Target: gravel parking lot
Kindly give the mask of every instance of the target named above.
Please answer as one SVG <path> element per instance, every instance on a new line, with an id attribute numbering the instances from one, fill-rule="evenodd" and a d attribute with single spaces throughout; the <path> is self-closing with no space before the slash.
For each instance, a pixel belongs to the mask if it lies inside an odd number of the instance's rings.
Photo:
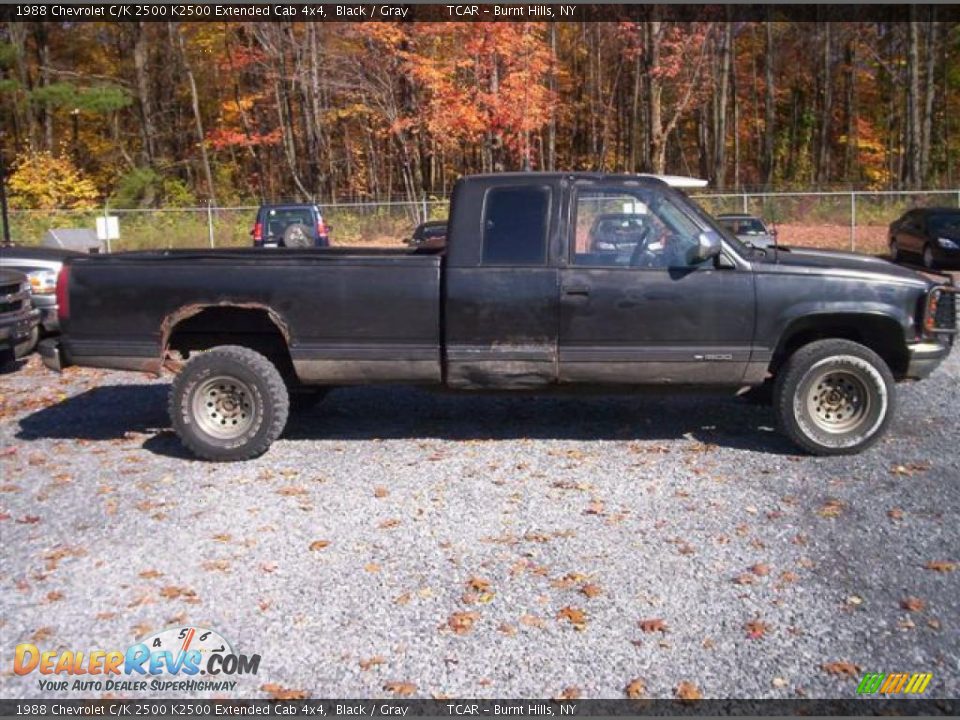
<path id="1" fill-rule="evenodd" d="M 251 698 L 303 693 L 316 697 L 624 697 L 626 690 L 651 697 L 851 697 L 863 672 L 933 672 L 928 697 L 960 695 L 960 545 L 959 352 L 955 352 L 929 381 L 900 387 L 900 409 L 886 441 L 861 457 L 826 459 L 801 456 L 773 430 L 771 411 L 723 398 L 448 396 L 403 387 L 336 390 L 316 411 L 292 417 L 284 436 L 265 457 L 244 464 L 216 465 L 188 458 L 168 428 L 165 379 L 73 368 L 58 378 L 33 360 L 0 378 L 1 697 L 40 697 L 36 673 L 20 678 L 12 672 L 13 646 L 31 641 L 45 649 L 121 649 L 163 627 L 194 624 L 217 629 L 242 653 L 262 655 L 259 675 L 239 678 L 235 695 Z"/>

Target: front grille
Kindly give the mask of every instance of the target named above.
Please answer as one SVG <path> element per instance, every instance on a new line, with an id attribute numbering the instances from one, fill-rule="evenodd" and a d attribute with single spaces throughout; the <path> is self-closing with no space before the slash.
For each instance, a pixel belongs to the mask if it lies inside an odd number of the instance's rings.
<path id="1" fill-rule="evenodd" d="M 939 298 L 933 320 L 935 328 L 942 330 L 957 330 L 957 292 L 948 291 L 939 293 Z"/>
<path id="2" fill-rule="evenodd" d="M 18 283 L 12 284 L 0 285 L 0 296 L 11 295 L 19 293 L 21 289 L 21 285 Z"/>
<path id="3" fill-rule="evenodd" d="M 12 313 L 20 310 L 23 306 L 23 301 L 17 301 L 0 303 L 0 314 Z"/>

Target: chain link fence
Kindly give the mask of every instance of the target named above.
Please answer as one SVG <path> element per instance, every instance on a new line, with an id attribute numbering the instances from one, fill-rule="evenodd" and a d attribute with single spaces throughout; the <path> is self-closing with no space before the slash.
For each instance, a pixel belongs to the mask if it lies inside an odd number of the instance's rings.
<path id="1" fill-rule="evenodd" d="M 860 192 L 692 194 L 710 213 L 745 213 L 756 215 L 776 226 L 781 244 L 850 250 L 878 254 L 886 251 L 888 224 L 909 208 L 932 206 L 960 207 L 960 190 L 913 192 Z M 109 244 L 112 251 L 144 249 L 241 247 L 252 245 L 251 234 L 257 206 L 142 209 L 103 208 L 95 211 L 57 210 L 14 210 L 10 211 L 11 237 L 16 242 L 29 245 L 39 244 L 46 230 L 58 228 L 95 228 L 97 218 L 108 214 L 119 218 L 120 237 Z M 414 202 L 329 203 L 321 207 L 331 231 L 331 241 L 336 245 L 400 246 L 420 221 L 446 218 L 450 202 L 444 198 Z"/>

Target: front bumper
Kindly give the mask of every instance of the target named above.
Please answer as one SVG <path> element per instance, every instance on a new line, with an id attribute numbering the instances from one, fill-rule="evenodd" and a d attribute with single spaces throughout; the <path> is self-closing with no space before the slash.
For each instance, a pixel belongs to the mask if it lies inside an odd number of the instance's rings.
<path id="1" fill-rule="evenodd" d="M 953 344 L 948 340 L 930 340 L 908 345 L 910 356 L 906 377 L 912 379 L 923 379 L 929 376 L 949 354 Z"/>
<path id="2" fill-rule="evenodd" d="M 38 324 L 40 315 L 38 310 L 33 308 L 13 316 L 0 317 L 0 351 L 14 350 L 16 346 L 28 340 Z"/>
<path id="3" fill-rule="evenodd" d="M 44 340 L 40 341 L 37 348 L 42 360 L 43 364 L 49 369 L 60 373 L 68 364 L 65 360 L 61 349 L 60 340 L 57 338 L 49 338 Z"/>

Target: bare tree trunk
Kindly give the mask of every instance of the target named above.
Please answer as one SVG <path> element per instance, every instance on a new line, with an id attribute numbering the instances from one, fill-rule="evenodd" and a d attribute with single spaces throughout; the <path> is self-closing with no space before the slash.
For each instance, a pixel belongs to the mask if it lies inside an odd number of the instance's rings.
<path id="1" fill-rule="evenodd" d="M 548 127 L 548 135 L 546 155 L 546 169 L 553 172 L 556 168 L 556 140 L 557 134 L 556 103 L 551 103 L 550 116 Z M 555 96 L 557 92 L 557 36 L 556 23 L 550 23 L 551 67 L 548 82 L 551 93 Z"/>
<path id="2" fill-rule="evenodd" d="M 921 180 L 920 159 L 920 136 L 921 132 L 920 109 L 920 62 L 918 57 L 920 24 L 916 19 L 917 7 L 911 4 L 908 35 L 907 70 L 908 74 L 907 93 L 907 127 L 906 150 L 907 155 L 905 180 L 909 188 L 917 188 Z"/>
<path id="3" fill-rule="evenodd" d="M 763 181 L 765 189 L 769 190 L 772 184 L 774 172 L 775 94 L 773 67 L 775 52 L 771 22 L 769 18 L 765 24 L 766 53 L 765 68 L 765 96 L 764 101 L 765 113 L 763 149 Z"/>
<path id="4" fill-rule="evenodd" d="M 935 65 L 934 61 L 939 37 L 940 24 L 934 19 L 936 15 L 936 6 L 931 6 L 929 11 L 931 15 L 931 19 L 927 24 L 926 40 L 925 45 L 926 59 L 924 93 L 924 110 L 921 131 L 920 160 L 920 173 L 919 178 L 922 184 L 927 184 L 930 179 L 930 156 L 932 132 L 933 107 L 935 91 Z"/>
<path id="5" fill-rule="evenodd" d="M 156 156 L 156 128 L 154 123 L 155 111 L 153 106 L 149 73 L 148 39 L 146 33 L 147 24 L 137 20 L 134 24 L 134 46 L 133 51 L 135 76 L 141 123 L 141 137 L 143 158 L 147 165 L 153 166 Z"/>
<path id="6" fill-rule="evenodd" d="M 733 38 L 732 23 L 727 21 L 720 36 L 720 58 L 714 141 L 714 181 L 717 189 L 722 191 L 725 187 L 726 179 L 726 150 L 727 128 L 727 114 L 729 90 L 731 71 L 731 51 Z M 728 6 L 727 11 L 728 17 L 730 12 Z"/>
<path id="7" fill-rule="evenodd" d="M 50 52 L 48 40 L 48 32 L 46 23 L 38 22 L 33 24 L 34 34 L 38 63 L 40 67 L 40 85 L 45 88 L 50 85 Z M 53 129 L 53 116 L 52 109 L 45 104 L 41 110 L 41 115 L 43 131 L 44 149 L 50 151 L 54 150 Z"/>
<path id="8" fill-rule="evenodd" d="M 859 147 L 856 93 L 856 37 L 850 37 L 847 41 L 844 60 L 845 68 L 845 107 L 844 112 L 846 123 L 846 139 L 843 176 L 845 181 L 856 184 L 859 180 Z"/>
<path id="9" fill-rule="evenodd" d="M 649 140 L 650 154 L 653 173 L 663 173 L 665 168 L 665 156 L 666 140 L 662 122 L 662 86 L 658 72 L 661 34 L 662 30 L 660 21 L 645 21 L 644 26 L 644 65 L 647 88 L 647 112 L 650 136 Z"/>
<path id="10" fill-rule="evenodd" d="M 196 82 L 185 46 L 183 37 L 178 28 L 174 23 L 173 28 L 177 35 L 181 52 L 181 59 L 187 78 L 190 89 L 192 106 L 198 143 L 201 154 L 201 159 L 208 191 L 208 199 L 212 205 L 216 205 L 216 198 L 210 163 L 206 148 L 205 136 L 203 127 Z"/>
<path id="11" fill-rule="evenodd" d="M 815 172 L 816 184 L 819 189 L 827 179 L 829 174 L 829 146 L 832 110 L 832 74 L 831 51 L 831 22 L 820 23 L 822 38 L 822 45 L 821 68 L 819 79 L 821 85 L 820 92 L 820 113 L 819 134 L 817 142 L 817 156 Z"/>

